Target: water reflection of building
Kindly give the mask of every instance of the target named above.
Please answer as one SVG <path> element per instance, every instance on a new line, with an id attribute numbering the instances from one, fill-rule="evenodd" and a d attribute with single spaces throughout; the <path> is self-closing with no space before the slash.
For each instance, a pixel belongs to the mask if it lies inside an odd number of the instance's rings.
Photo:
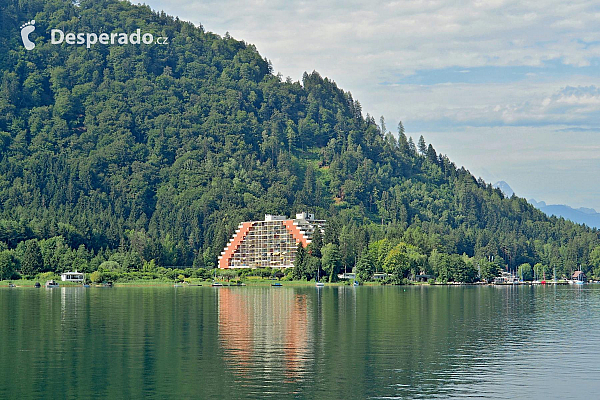
<path id="1" fill-rule="evenodd" d="M 225 361 L 233 370 L 243 376 L 271 375 L 273 371 L 286 371 L 282 379 L 291 380 L 300 378 L 307 370 L 306 364 L 312 343 L 309 317 L 309 305 L 305 294 L 298 294 L 292 290 L 278 290 L 270 288 L 221 288 L 218 293 L 219 323 L 219 338 L 225 354 Z"/>

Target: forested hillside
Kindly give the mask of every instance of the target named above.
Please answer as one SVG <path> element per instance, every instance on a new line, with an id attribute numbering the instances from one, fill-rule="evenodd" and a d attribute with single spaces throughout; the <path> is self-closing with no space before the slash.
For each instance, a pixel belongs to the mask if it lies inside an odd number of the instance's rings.
<path id="1" fill-rule="evenodd" d="M 589 273 L 600 266 L 599 232 L 545 215 L 519 197 L 505 198 L 501 192 L 454 164 L 420 139 L 416 145 L 401 125 L 391 134 L 382 119 L 364 116 L 359 102 L 329 79 L 315 72 L 305 75 L 300 83 L 274 75 L 271 66 L 253 46 L 227 36 L 221 37 L 179 19 L 116 0 L 79 1 L 3 0 L 0 12 L 0 242 L 0 272 L 21 271 L 22 275 L 76 269 L 90 272 L 109 259 L 111 267 L 134 271 L 148 265 L 214 267 L 224 245 L 240 221 L 262 219 L 265 213 L 290 215 L 307 209 L 331 222 L 323 240 L 323 266 L 390 270 L 405 276 L 424 271 L 452 281 L 453 261 L 482 265 L 493 256 L 497 266 L 514 268 L 526 262 L 567 275 L 580 264 Z M 51 45 L 48 38 L 53 27 L 72 32 L 133 32 L 137 29 L 169 38 L 168 45 Z M 35 49 L 28 51 L 22 45 L 19 26 L 35 19 Z"/>

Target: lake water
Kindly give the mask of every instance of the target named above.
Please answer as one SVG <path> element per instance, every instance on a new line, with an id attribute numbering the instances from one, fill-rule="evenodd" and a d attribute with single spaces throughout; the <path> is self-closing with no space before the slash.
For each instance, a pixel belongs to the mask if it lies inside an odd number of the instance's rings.
<path id="1" fill-rule="evenodd" d="M 254 287 L 118 288 L 0 289 L 0 399 L 55 398 L 154 398 L 158 399 L 225 398 L 447 398 L 470 397 L 501 398 L 593 398 L 600 388 L 600 285 L 549 287 L 359 287 L 291 288 Z"/>

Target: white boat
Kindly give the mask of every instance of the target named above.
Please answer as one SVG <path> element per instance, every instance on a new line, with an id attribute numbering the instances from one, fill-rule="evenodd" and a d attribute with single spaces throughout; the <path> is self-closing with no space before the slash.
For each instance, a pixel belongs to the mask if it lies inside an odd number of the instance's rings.
<path id="1" fill-rule="evenodd" d="M 326 285 L 322 282 L 320 282 L 320 268 L 318 268 L 317 271 L 317 281 L 315 286 L 318 287 L 323 287 Z"/>
<path id="2" fill-rule="evenodd" d="M 46 282 L 45 285 L 46 288 L 55 288 L 59 287 L 59 284 L 53 280 L 50 280 Z"/>

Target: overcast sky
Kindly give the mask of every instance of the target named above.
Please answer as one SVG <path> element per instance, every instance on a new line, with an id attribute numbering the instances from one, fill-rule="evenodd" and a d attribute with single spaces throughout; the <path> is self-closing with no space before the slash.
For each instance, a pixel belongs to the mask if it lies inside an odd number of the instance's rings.
<path id="1" fill-rule="evenodd" d="M 315 70 L 337 82 L 340 87 L 351 93 L 378 122 L 381 115 L 385 116 L 388 129 L 396 132 L 397 121 L 402 120 L 408 134 L 416 139 L 422 134 L 435 149 L 490 183 L 506 180 L 519 196 L 559 204 L 600 208 L 600 1 L 550 1 L 538 2 L 522 0 L 450 1 L 387 1 L 321 0 L 292 1 L 274 0 L 236 1 L 146 0 L 151 8 L 204 26 L 206 30 L 222 35 L 228 32 L 235 38 L 256 45 L 262 56 L 272 61 L 275 71 L 299 81 L 303 72 Z"/>

